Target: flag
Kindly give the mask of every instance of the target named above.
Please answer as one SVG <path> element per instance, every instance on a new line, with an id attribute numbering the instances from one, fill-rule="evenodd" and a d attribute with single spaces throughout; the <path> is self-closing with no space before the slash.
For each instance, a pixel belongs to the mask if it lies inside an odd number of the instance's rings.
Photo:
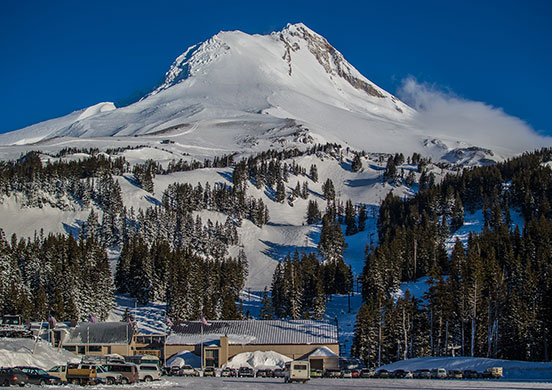
<path id="1" fill-rule="evenodd" d="M 57 322 L 55 318 L 56 317 L 53 317 L 50 313 L 49 315 L 48 322 L 49 324 L 52 329 L 56 327 Z"/>
<path id="2" fill-rule="evenodd" d="M 174 323 L 172 322 L 168 316 L 165 316 L 165 320 L 166 322 L 171 328 L 174 327 Z"/>
<path id="3" fill-rule="evenodd" d="M 91 314 L 89 314 L 88 318 L 88 322 L 93 323 L 97 323 L 97 318 L 95 317 Z"/>
<path id="4" fill-rule="evenodd" d="M 201 318 L 201 323 L 206 326 L 211 326 L 210 322 L 209 324 L 202 313 Z"/>

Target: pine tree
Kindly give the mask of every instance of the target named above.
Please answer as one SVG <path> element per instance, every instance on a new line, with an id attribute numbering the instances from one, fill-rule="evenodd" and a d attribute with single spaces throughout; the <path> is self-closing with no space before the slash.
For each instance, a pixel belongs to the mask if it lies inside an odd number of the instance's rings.
<path id="1" fill-rule="evenodd" d="M 352 161 L 351 168 L 353 172 L 359 172 L 362 168 L 362 162 L 359 154 L 355 154 Z"/>
<path id="2" fill-rule="evenodd" d="M 263 293 L 263 297 L 261 302 L 262 306 L 260 312 L 260 318 L 263 320 L 270 320 L 274 318 L 274 308 L 272 305 L 272 300 L 268 293 L 268 292 L 266 285 Z"/>
<path id="3" fill-rule="evenodd" d="M 310 200 L 308 204 L 307 211 L 307 217 L 306 215 L 307 224 L 315 224 L 319 222 L 321 217 L 321 214 L 316 200 Z"/>
<path id="4" fill-rule="evenodd" d="M 322 189 L 324 196 L 325 199 L 329 202 L 335 200 L 335 196 L 336 196 L 334 185 L 331 179 L 328 178 L 324 184 L 323 183 Z"/>
<path id="5" fill-rule="evenodd" d="M 283 203 L 286 195 L 284 182 L 281 180 L 277 182 L 275 197 L 275 200 L 280 203 Z"/>
<path id="6" fill-rule="evenodd" d="M 318 173 L 317 166 L 314 164 L 313 163 L 310 167 L 309 175 L 312 181 L 316 183 L 317 181 L 318 183 Z"/>

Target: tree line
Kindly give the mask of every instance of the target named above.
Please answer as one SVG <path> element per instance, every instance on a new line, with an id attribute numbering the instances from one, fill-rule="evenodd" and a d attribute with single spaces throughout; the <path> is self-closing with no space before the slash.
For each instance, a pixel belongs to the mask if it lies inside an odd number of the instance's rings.
<path id="1" fill-rule="evenodd" d="M 368 248 L 362 279 L 364 303 L 357 317 L 353 354 L 362 357 L 372 365 L 411 357 L 459 355 L 528 360 L 550 360 L 552 277 L 552 242 L 549 237 L 552 229 L 552 211 L 548 205 L 552 193 L 552 171 L 546 164 L 552 157 L 550 148 L 531 152 L 496 165 L 467 169 L 457 175 L 448 175 L 439 184 L 421 191 L 411 199 L 401 199 L 390 194 L 382 203 L 378 223 L 379 246 Z M 459 239 L 448 250 L 444 240 L 463 225 L 465 213 L 482 212 L 484 228 L 480 234 L 472 233 L 464 244 Z M 402 298 L 395 295 L 401 282 L 418 280 L 421 276 L 427 279 L 428 293 L 420 301 L 406 293 Z M 519 213 L 524 219 L 523 226 L 513 226 L 513 213 Z"/>

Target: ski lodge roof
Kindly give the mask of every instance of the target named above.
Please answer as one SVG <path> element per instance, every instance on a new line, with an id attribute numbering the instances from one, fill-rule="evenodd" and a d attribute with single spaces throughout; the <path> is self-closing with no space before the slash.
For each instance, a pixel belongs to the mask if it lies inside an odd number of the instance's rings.
<path id="1" fill-rule="evenodd" d="M 84 322 L 79 324 L 74 328 L 70 329 L 66 337 L 63 342 L 63 346 L 72 345 L 83 345 L 87 344 L 98 345 L 129 345 L 134 334 L 133 326 L 127 322 L 102 322 L 94 323 Z"/>
<path id="2" fill-rule="evenodd" d="M 229 344 L 254 344 L 258 345 L 275 344 L 338 344 L 338 336 L 335 324 L 321 321 L 307 320 L 249 320 L 247 321 L 212 321 L 210 326 L 202 325 L 201 321 L 192 321 L 182 322 L 172 328 L 172 332 L 167 338 L 166 343 L 170 345 L 181 345 L 216 344 L 222 336 L 227 336 Z"/>

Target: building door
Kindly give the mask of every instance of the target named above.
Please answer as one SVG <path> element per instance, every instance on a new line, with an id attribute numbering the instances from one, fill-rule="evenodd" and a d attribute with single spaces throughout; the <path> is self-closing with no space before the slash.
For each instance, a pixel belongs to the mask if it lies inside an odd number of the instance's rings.
<path id="1" fill-rule="evenodd" d="M 205 366 L 208 367 L 213 367 L 218 368 L 219 366 L 219 350 L 218 348 L 216 349 L 206 349 L 205 352 Z"/>
<path id="2" fill-rule="evenodd" d="M 324 365 L 323 362 L 325 361 L 321 358 L 313 358 L 309 359 L 311 367 L 311 369 L 318 369 L 322 370 Z"/>

